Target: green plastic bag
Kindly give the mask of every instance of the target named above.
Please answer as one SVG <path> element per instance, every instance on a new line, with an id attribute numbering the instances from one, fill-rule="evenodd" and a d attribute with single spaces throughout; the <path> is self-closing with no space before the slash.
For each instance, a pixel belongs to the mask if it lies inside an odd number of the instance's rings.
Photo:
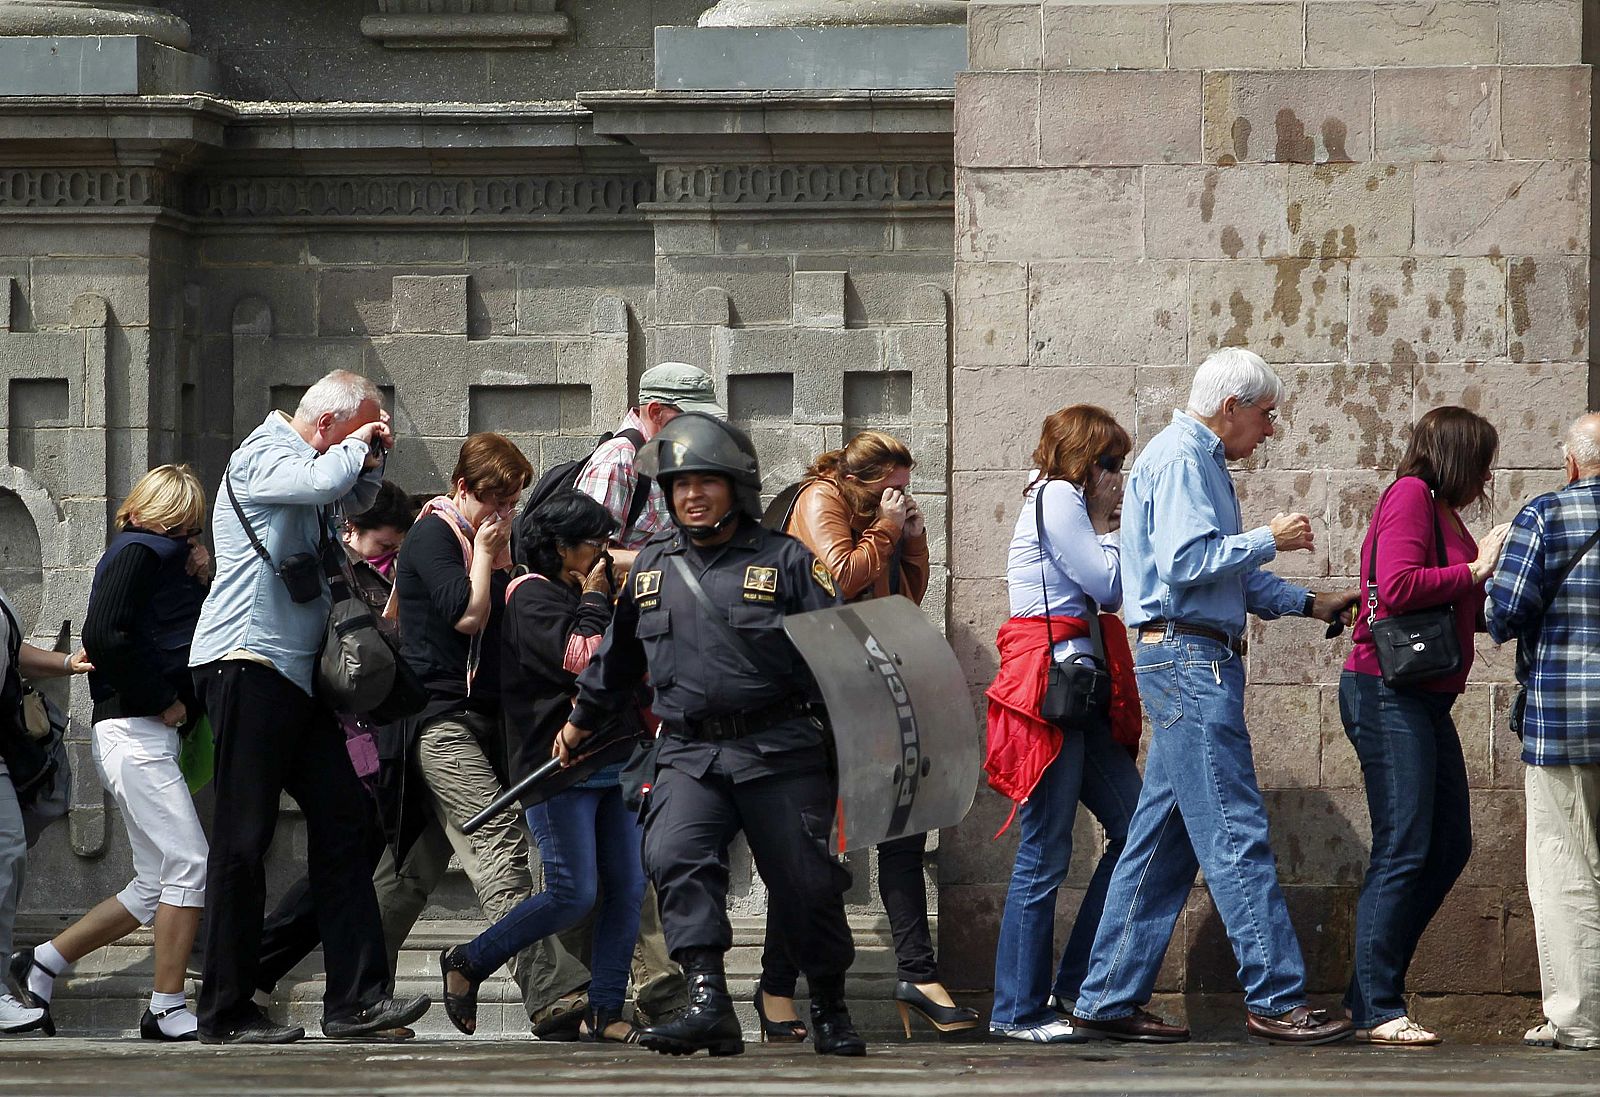
<path id="1" fill-rule="evenodd" d="M 214 741 L 209 716 L 202 716 L 188 735 L 182 738 L 178 755 L 178 764 L 192 795 L 197 792 L 213 779 L 214 771 Z"/>

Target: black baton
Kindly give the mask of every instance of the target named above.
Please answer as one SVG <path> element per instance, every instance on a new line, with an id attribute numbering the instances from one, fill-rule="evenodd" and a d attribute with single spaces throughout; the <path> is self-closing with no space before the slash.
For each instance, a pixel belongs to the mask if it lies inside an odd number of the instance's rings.
<path id="1" fill-rule="evenodd" d="M 552 758 L 498 797 L 487 807 L 467 821 L 462 827 L 463 834 L 471 835 L 493 818 L 519 801 L 521 797 L 546 778 L 562 768 L 560 758 Z"/>

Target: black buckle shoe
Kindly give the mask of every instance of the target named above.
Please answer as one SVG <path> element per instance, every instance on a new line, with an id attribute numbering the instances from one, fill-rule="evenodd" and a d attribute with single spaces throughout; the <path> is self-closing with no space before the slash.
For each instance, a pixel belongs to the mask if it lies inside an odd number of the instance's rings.
<path id="1" fill-rule="evenodd" d="M 674 1055 L 689 1055 L 704 1048 L 714 1057 L 742 1054 L 744 1050 L 742 1031 L 727 990 L 725 976 L 718 974 L 695 973 L 689 977 L 690 1004 L 672 1019 L 644 1028 L 639 1035 L 639 1043 L 656 1052 Z"/>
<path id="2" fill-rule="evenodd" d="M 355 1039 L 371 1037 L 407 1026 L 421 1017 L 432 1006 L 431 998 L 424 993 L 404 1001 L 388 997 L 353 1014 L 340 1017 L 324 1017 L 321 1028 L 325 1037 L 340 1039 Z"/>
<path id="3" fill-rule="evenodd" d="M 198 1030 L 199 1042 L 205 1044 L 285 1044 L 301 1040 L 305 1034 L 303 1027 L 278 1025 L 259 1009 L 252 1006 L 252 1012 L 242 1020 L 225 1029 L 208 1031 L 203 1027 Z"/>
<path id="4" fill-rule="evenodd" d="M 810 1008 L 812 1036 L 815 1050 L 820 1054 L 848 1057 L 865 1056 L 867 1048 L 866 1043 L 854 1028 L 843 998 L 825 999 L 814 993 Z"/>

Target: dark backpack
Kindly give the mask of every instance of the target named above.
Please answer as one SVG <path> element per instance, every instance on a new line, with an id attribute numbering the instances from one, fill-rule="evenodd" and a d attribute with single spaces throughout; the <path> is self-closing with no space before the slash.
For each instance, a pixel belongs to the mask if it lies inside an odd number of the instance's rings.
<path id="1" fill-rule="evenodd" d="M 63 730 L 56 725 L 60 714 L 22 682 L 20 672 L 21 626 L 1 600 L 0 606 L 9 627 L 8 659 L 0 692 L 0 756 L 5 762 L 20 805 L 26 809 L 40 794 L 50 790 L 60 769 L 57 747 Z M 25 701 L 30 700 L 36 716 L 31 725 L 25 711 Z"/>
<path id="2" fill-rule="evenodd" d="M 789 485 L 778 493 L 764 511 L 761 521 L 761 526 L 779 532 L 786 532 L 789 525 L 798 496 L 807 482 L 801 481 Z"/>
<path id="3" fill-rule="evenodd" d="M 618 432 L 603 434 L 587 457 L 561 462 L 547 470 L 532 487 L 512 528 L 512 554 L 514 560 L 521 560 L 519 544 L 527 539 L 530 516 L 539 505 L 559 491 L 574 489 L 578 477 L 598 449 L 613 438 L 621 437 L 632 443 L 636 452 L 644 443 L 643 435 L 636 429 L 626 428 Z M 650 478 L 639 475 L 621 528 L 613 535 L 616 540 L 622 539 L 638 520 L 648 500 L 653 483 Z"/>

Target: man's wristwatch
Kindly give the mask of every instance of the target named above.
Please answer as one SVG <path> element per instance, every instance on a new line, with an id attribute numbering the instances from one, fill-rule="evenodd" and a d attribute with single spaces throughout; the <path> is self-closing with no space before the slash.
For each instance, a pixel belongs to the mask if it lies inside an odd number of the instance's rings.
<path id="1" fill-rule="evenodd" d="M 1312 617 L 1316 598 L 1316 593 L 1307 591 L 1302 609 L 1302 615 L 1306 617 Z"/>

